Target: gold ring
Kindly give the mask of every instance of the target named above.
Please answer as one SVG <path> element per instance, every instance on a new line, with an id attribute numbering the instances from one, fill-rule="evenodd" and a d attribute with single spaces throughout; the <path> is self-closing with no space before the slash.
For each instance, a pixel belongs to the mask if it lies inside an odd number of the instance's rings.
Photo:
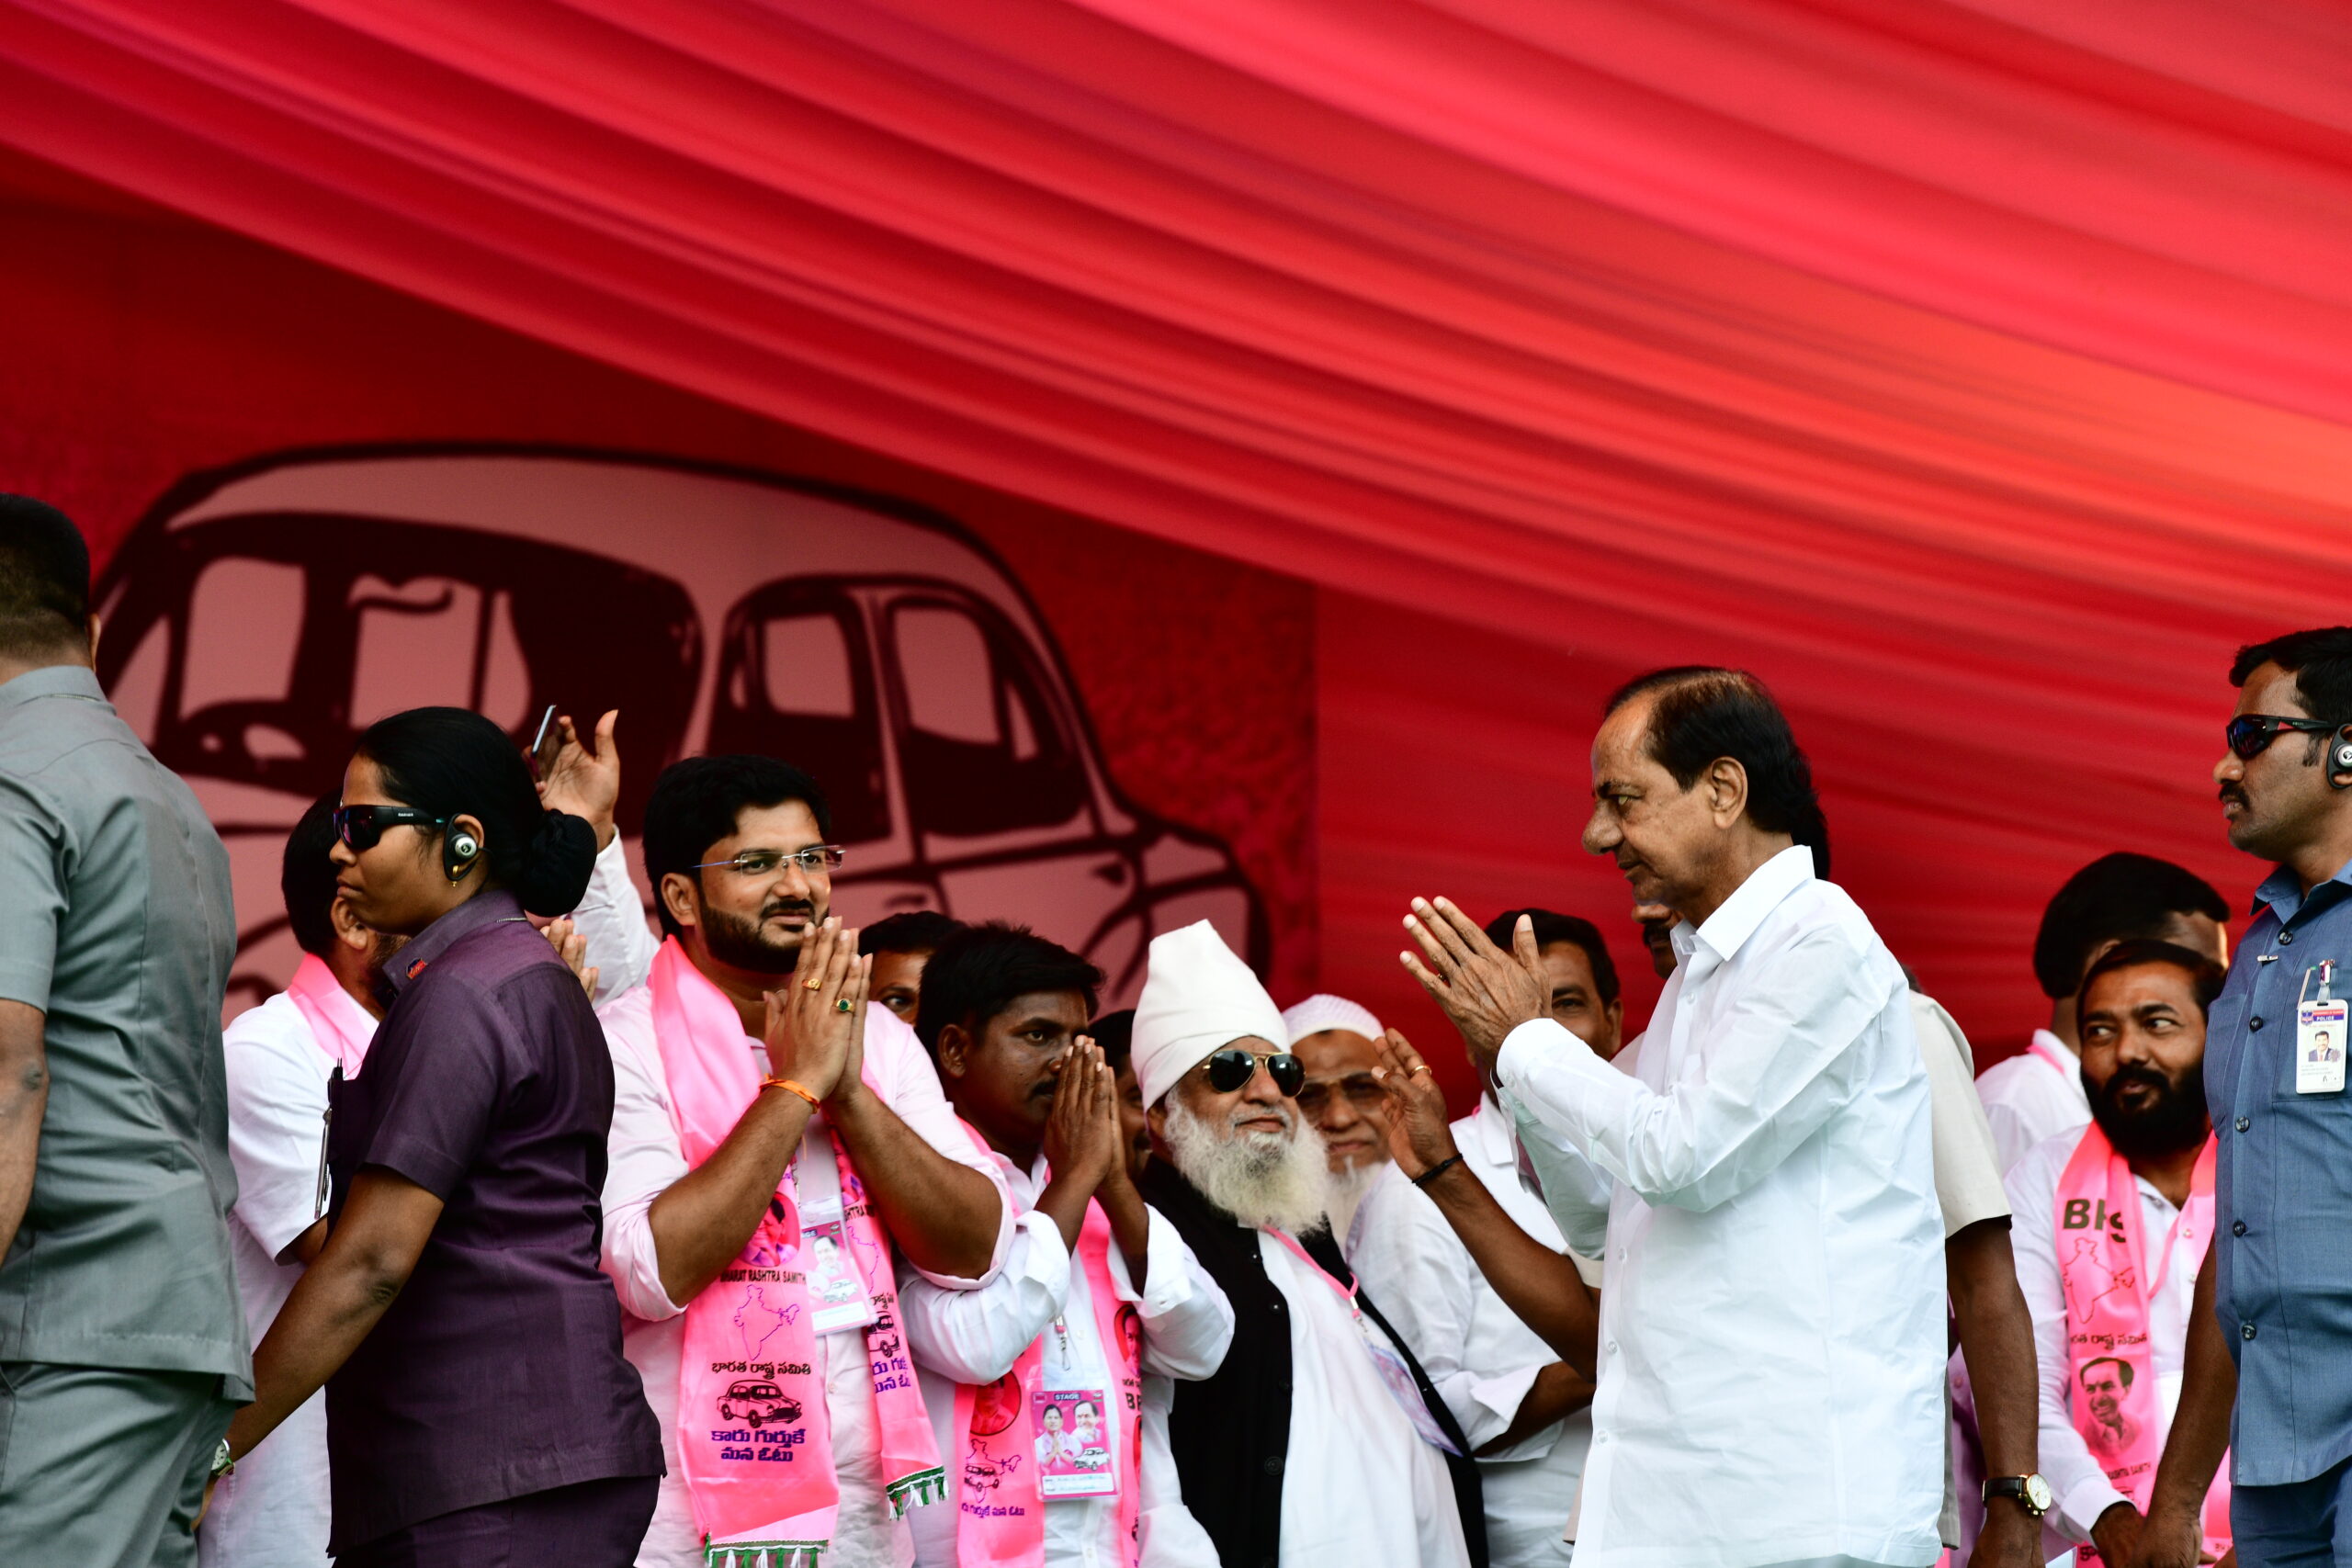
<path id="1" fill-rule="evenodd" d="M 1426 1064 L 1417 1064 L 1408 1070 L 1408 1076 L 1415 1073 L 1428 1072 L 1431 1070 Z"/>
<path id="2" fill-rule="evenodd" d="M 823 983 L 820 978 L 811 977 L 803 980 L 801 983 L 804 988 L 812 992 L 823 989 Z"/>
<path id="3" fill-rule="evenodd" d="M 834 1006 L 837 1012 L 846 1013 L 853 1010 L 853 1003 L 848 998 L 841 998 L 836 999 Z"/>

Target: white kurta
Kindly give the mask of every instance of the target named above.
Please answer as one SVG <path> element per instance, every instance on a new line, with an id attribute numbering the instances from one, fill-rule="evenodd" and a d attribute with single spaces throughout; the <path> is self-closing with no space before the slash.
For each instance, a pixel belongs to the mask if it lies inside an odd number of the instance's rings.
<path id="1" fill-rule="evenodd" d="M 2058 1183 L 2083 1134 L 2075 1131 L 2046 1141 L 2019 1159 L 2007 1179 L 2013 1206 L 2012 1240 L 2018 1282 L 2033 1319 L 2039 1375 L 2039 1465 L 2057 1501 L 2049 1517 L 2070 1543 L 2087 1544 L 2091 1527 L 2105 1508 L 2128 1500 L 2112 1486 L 2072 1420 L 2070 1402 L 2074 1370 L 2067 1339 L 2064 1283 L 2056 1253 L 2054 1202 Z M 2149 1304 L 2150 1371 L 2158 1379 L 2159 1403 L 2167 1432 L 2183 1375 L 2185 1343 L 2203 1247 L 2177 1246 Z M 2154 1268 L 2179 1211 L 2150 1183 L 2136 1177 L 2147 1265 Z"/>
<path id="2" fill-rule="evenodd" d="M 1977 1088 L 2005 1173 L 2013 1168 L 2028 1152 L 2051 1138 L 2086 1127 L 2091 1120 L 2086 1093 L 2080 1081 L 2078 1054 L 2047 1030 L 2037 1030 L 2031 1038 L 2034 1047 L 1990 1066 L 1977 1078 Z M 2064 1066 L 2055 1065 L 2041 1054 L 2045 1050 Z"/>
<path id="3" fill-rule="evenodd" d="M 1349 1568 L 1466 1568 L 1468 1560 L 1448 1470 L 1441 1452 L 1423 1441 L 1375 1370 L 1351 1304 L 1324 1272 L 1262 1231 L 1258 1243 L 1266 1275 L 1283 1296 L 1290 1330 L 1293 1393 L 1283 1481 L 1280 1558 L 1284 1565 L 1345 1565 Z"/>
<path id="4" fill-rule="evenodd" d="M 1836 1556 L 1903 1566 L 1933 1562 L 1942 1488 L 1943 1229 L 1934 1193 L 1928 1088 L 1901 970 L 1845 892 L 1812 875 L 1810 852 L 1799 845 L 1762 865 L 1699 930 L 1676 929 L 1680 967 L 1667 984 L 1632 1075 L 1619 1072 L 1550 1019 L 1522 1024 L 1504 1043 L 1498 1066 L 1505 1092 L 1616 1179 L 1606 1222 L 1608 1287 L 1601 1296 L 1599 1379 L 1577 1549 L 1587 1568 L 1742 1568 Z"/>
<path id="5" fill-rule="evenodd" d="M 666 1466 L 655 1514 L 636 1562 L 643 1568 L 698 1568 L 701 1561 L 674 1429 L 684 1319 L 662 1288 L 649 1213 L 654 1199 L 688 1171 L 672 1119 L 647 987 L 638 987 L 598 1010 L 615 1060 L 616 1097 L 605 1191 L 604 1269 L 613 1280 L 625 1313 L 623 1350 L 639 1371 L 662 1429 Z M 859 1333 L 854 1329 L 816 1339 L 817 1370 L 823 1376 L 842 1501 L 827 1568 L 909 1568 L 914 1544 L 907 1520 L 891 1518 L 884 1494 L 869 1370 Z M 982 1172 L 1002 1195 L 1005 1179 L 996 1161 L 970 1137 L 944 1098 L 929 1058 L 908 1028 L 885 1009 L 866 1010 L 865 1078 L 911 1130 L 944 1156 Z M 815 1213 L 839 1195 L 832 1136 L 820 1111 L 808 1122 L 797 1164 L 804 1209 Z M 976 1281 L 923 1274 L 944 1289 L 971 1288 L 993 1279 L 1012 1239 L 1014 1209 L 1007 1202 L 989 1271 Z M 743 1049 L 763 1053 L 762 1043 L 745 1036 Z"/>
<path id="6" fill-rule="evenodd" d="M 334 1056 L 318 1042 L 294 998 L 282 992 L 232 1021 L 223 1031 L 231 1156 L 239 1188 L 229 1227 L 243 1306 L 253 1343 L 258 1346 L 304 1269 L 299 1262 L 279 1263 L 279 1256 L 317 1221 L 320 1162 Z M 332 1514 L 323 1390 L 306 1401 L 218 1485 L 197 1540 L 202 1568 L 317 1568 L 324 1562 Z M 324 1002 L 342 1014 L 357 1039 L 371 1037 L 376 1022 L 357 1002 L 338 988 Z"/>
<path id="7" fill-rule="evenodd" d="M 1049 1175 L 1044 1163 L 1025 1173 L 997 1156 L 1021 1219 L 1001 1274 L 984 1289 L 948 1291 L 915 1278 L 901 1292 L 901 1316 L 955 1497 L 960 1495 L 960 1461 L 954 1449 L 954 1403 L 958 1383 L 985 1384 L 1003 1376 L 1030 1345 L 1043 1339 L 1043 1374 L 1046 1388 L 1100 1390 L 1111 1425 L 1109 1447 L 1121 1488 L 1139 1483 L 1128 1474 L 1116 1383 L 1100 1343 L 1090 1281 L 1066 1248 L 1054 1220 L 1034 1208 Z M 1107 1262 L 1118 1298 L 1136 1306 L 1144 1333 L 1140 1372 L 1164 1385 L 1157 1438 L 1146 1420 L 1138 1519 L 1145 1568 L 1217 1568 L 1214 1546 L 1182 1505 L 1165 1426 L 1165 1381 L 1213 1375 L 1231 1343 L 1235 1317 L 1224 1294 L 1164 1217 L 1149 1210 L 1145 1288 L 1136 1291 L 1124 1254 L 1114 1245 Z M 1103 1496 L 1047 1499 L 1045 1562 L 1056 1568 L 1122 1568 L 1126 1560 L 1118 1540 L 1119 1499 Z M 919 1562 L 929 1568 L 953 1568 L 959 1517 L 951 1506 L 918 1509 L 911 1515 Z"/>
<path id="8" fill-rule="evenodd" d="M 1373 1301 L 1407 1341 L 1475 1450 L 1482 1450 L 1509 1429 L 1540 1371 L 1560 1358 L 1503 1303 L 1437 1206 L 1390 1163 L 1363 1199 L 1348 1236 L 1347 1259 Z M 1580 1410 L 1504 1450 L 1479 1459 L 1489 1559 L 1496 1568 L 1523 1568 L 1568 1561 L 1563 1535 L 1592 1435 L 1589 1412 Z M 1544 1246 L 1565 1253 L 1566 1245 L 1543 1203 L 1520 1183 L 1510 1125 L 1490 1101 L 1482 1099 L 1477 1113 L 1453 1122 L 1453 1132 L 1464 1163 L 1519 1225 Z"/>

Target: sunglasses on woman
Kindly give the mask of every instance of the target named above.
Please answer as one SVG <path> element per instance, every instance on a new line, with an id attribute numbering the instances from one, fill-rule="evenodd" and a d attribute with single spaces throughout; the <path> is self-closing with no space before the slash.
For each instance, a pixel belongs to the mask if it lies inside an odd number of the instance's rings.
<path id="1" fill-rule="evenodd" d="M 339 806 L 333 813 L 332 821 L 336 837 L 356 854 L 375 848 L 388 828 L 406 824 L 428 828 L 445 827 L 449 819 L 415 807 L 386 805 Z"/>
<path id="2" fill-rule="evenodd" d="M 1238 1047 L 1228 1047 L 1211 1054 L 1202 1065 L 1211 1088 L 1223 1094 L 1239 1089 L 1250 1080 L 1261 1062 L 1279 1092 L 1287 1099 L 1297 1096 L 1306 1072 L 1298 1057 L 1287 1052 L 1262 1055 Z"/>
<path id="3" fill-rule="evenodd" d="M 2230 750 L 2242 760 L 2250 760 L 2264 751 L 2283 730 L 2324 735 L 2341 728 L 2337 723 L 2317 719 L 2263 715 L 2241 715 L 2230 720 L 2225 727 L 2225 737 Z"/>

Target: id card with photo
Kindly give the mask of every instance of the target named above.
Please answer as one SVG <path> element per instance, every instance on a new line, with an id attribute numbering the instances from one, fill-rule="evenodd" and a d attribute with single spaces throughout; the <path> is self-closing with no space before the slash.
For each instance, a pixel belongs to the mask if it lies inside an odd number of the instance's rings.
<path id="1" fill-rule="evenodd" d="M 804 1266 L 813 1332 L 820 1336 L 867 1325 L 873 1321 L 873 1308 L 844 1236 L 842 1223 L 836 1220 L 808 1225 L 802 1231 L 801 1259 Z"/>
<path id="2" fill-rule="evenodd" d="M 1105 1391 L 1099 1389 L 1037 1389 L 1033 1394 L 1033 1425 L 1040 1495 L 1047 1498 L 1109 1495 L 1116 1494 L 1118 1484 L 1113 1461 Z"/>
<path id="3" fill-rule="evenodd" d="M 1443 1452 L 1459 1455 L 1459 1451 L 1431 1415 L 1408 1364 L 1382 1332 L 1368 1317 L 1358 1312 L 1355 1320 L 1381 1381 L 1422 1440 Z"/>
<path id="4" fill-rule="evenodd" d="M 2346 1025 L 2347 1015 L 2352 1013 L 2345 998 L 2298 1003 L 2297 1010 L 2296 1058 L 2296 1090 L 2300 1095 L 2338 1093 L 2346 1089 Z"/>

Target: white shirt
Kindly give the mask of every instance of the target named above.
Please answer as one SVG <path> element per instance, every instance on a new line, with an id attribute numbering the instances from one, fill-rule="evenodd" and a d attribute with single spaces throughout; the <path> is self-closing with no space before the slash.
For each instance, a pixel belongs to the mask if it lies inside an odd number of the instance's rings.
<path id="1" fill-rule="evenodd" d="M 1812 874 L 1810 852 L 1797 845 L 1763 864 L 1700 929 L 1676 928 L 1679 968 L 1667 984 L 1632 1075 L 1618 1072 L 1550 1019 L 1522 1024 L 1504 1043 L 1498 1067 L 1507 1091 L 1616 1179 L 1606 1224 L 1610 1287 L 1601 1294 L 1599 1376 L 1577 1551 L 1587 1568 L 1737 1568 L 1843 1555 L 1879 1564 L 1926 1565 L 1939 1555 L 1944 1345 L 1943 1228 L 1934 1195 L 1928 1088 L 1903 974 L 1849 897 Z"/>
<path id="2" fill-rule="evenodd" d="M 1279 1560 L 1300 1568 L 1466 1568 L 1468 1559 L 1448 1469 L 1440 1451 L 1423 1441 L 1376 1371 L 1351 1304 L 1323 1271 L 1261 1230 L 1258 1236 L 1261 1266 L 1286 1303 L 1292 1357 L 1292 1399 L 1282 1490 Z"/>
<path id="3" fill-rule="evenodd" d="M 253 1344 L 259 1345 L 303 1270 L 301 1263 L 277 1259 L 321 1215 L 318 1199 L 329 1079 L 337 1064 L 289 995 L 281 993 L 237 1016 L 223 1031 L 231 1158 L 239 1184 L 229 1228 L 241 1298 Z M 204 1568 L 320 1568 L 325 1558 L 331 1511 L 324 1394 L 321 1390 L 296 1410 L 219 1484 L 198 1534 L 198 1558 Z M 324 1002 L 346 1016 L 356 1039 L 369 1039 L 377 1022 L 358 1002 L 338 988 Z"/>
<path id="4" fill-rule="evenodd" d="M 1358 1210 L 1348 1238 L 1347 1258 L 1370 1296 L 1408 1345 L 1476 1451 L 1509 1430 L 1539 1372 L 1560 1358 L 1503 1303 L 1439 1208 L 1393 1164 L 1385 1165 Z M 1569 1555 L 1562 1536 L 1592 1435 L 1589 1412 L 1579 1410 L 1497 1453 L 1479 1457 L 1489 1558 L 1495 1568 L 1566 1562 Z M 1510 1127 L 1500 1111 L 1482 1097 L 1477 1112 L 1452 1124 L 1462 1158 L 1515 1223 L 1543 1245 L 1563 1253 L 1566 1247 L 1543 1203 L 1521 1186 Z"/>
<path id="5" fill-rule="evenodd" d="M 2039 1468 L 2055 1494 L 2056 1506 L 2049 1517 L 2067 1540 L 2086 1545 L 2091 1527 L 2107 1506 L 2128 1500 L 2113 1487 L 2073 1422 L 2069 1407 L 2074 1369 L 2067 1338 L 2064 1285 L 2056 1252 L 2054 1205 L 2058 1184 L 2083 1135 L 2075 1131 L 2043 1142 L 2018 1161 L 2007 1179 L 2013 1204 L 2012 1240 L 2018 1282 L 2033 1319 L 2039 1372 Z M 2149 1306 L 2150 1372 L 2158 1379 L 2159 1404 L 2167 1433 L 2183 1374 L 2185 1344 L 2203 1247 L 2177 1246 Z M 2148 1263 L 2154 1267 L 2179 1213 L 2147 1179 L 2135 1177 Z"/>
<path id="6" fill-rule="evenodd" d="M 2026 1154 L 2046 1140 L 2086 1126 L 2091 1119 L 2087 1098 L 2080 1079 L 2078 1054 L 2046 1029 L 2037 1029 L 2031 1039 L 2034 1047 L 1988 1067 L 1977 1079 L 1977 1088 L 2005 1173 L 2012 1169 Z M 2041 1054 L 2044 1050 L 2064 1065 L 2063 1069 Z"/>
<path id="7" fill-rule="evenodd" d="M 958 1384 L 984 1385 L 1004 1375 L 1029 1346 L 1042 1338 L 1045 1387 L 1097 1391 L 1102 1397 L 1114 1472 L 1126 1466 L 1116 1383 L 1099 1339 L 1090 1280 L 1067 1250 L 1056 1222 L 1034 1208 L 1048 1177 L 1043 1160 L 1027 1173 L 997 1157 L 1014 1203 L 1023 1213 L 1001 1273 L 984 1289 L 948 1292 L 918 1278 L 902 1289 L 901 1315 L 946 1470 L 952 1501 L 961 1500 L 963 1466 L 954 1449 L 954 1404 Z M 1136 1292 L 1123 1252 L 1113 1246 L 1107 1264 L 1118 1299 L 1136 1305 L 1143 1328 L 1144 1399 L 1160 1385 L 1157 1444 L 1146 1420 L 1138 1518 L 1145 1568 L 1217 1568 L 1214 1545 L 1182 1504 L 1165 1427 L 1170 1380 L 1208 1378 L 1221 1365 L 1233 1336 L 1234 1314 L 1225 1295 L 1166 1219 L 1148 1209 L 1145 1287 Z M 1113 1496 L 1047 1499 L 1044 1562 L 1057 1568 L 1124 1568 L 1125 1558 L 1118 1539 L 1118 1497 Z M 919 1563 L 951 1568 L 956 1562 L 957 1507 L 918 1509 L 911 1515 Z M 1118 1473 L 1121 1488 L 1138 1479 Z"/>
<path id="8" fill-rule="evenodd" d="M 636 1560 L 640 1568 L 699 1568 L 705 1555 L 697 1542 L 674 1427 L 684 1319 L 662 1288 L 650 1215 L 652 1201 L 688 1170 L 668 1106 L 649 988 L 640 985 L 598 1010 L 616 1066 L 616 1096 L 605 1190 L 604 1265 L 625 1309 L 623 1349 L 637 1369 L 661 1426 L 667 1468 L 651 1523 Z M 816 1361 L 824 1383 L 842 1502 L 827 1568 L 907 1568 L 913 1561 L 913 1540 L 905 1518 L 891 1518 L 884 1490 L 869 1367 L 857 1330 L 816 1338 Z M 929 1058 L 906 1025 L 879 1006 L 866 1010 L 865 1079 L 917 1135 L 947 1157 L 983 1172 L 1003 1198 L 1004 1178 L 996 1162 L 972 1140 L 944 1098 Z M 813 1213 L 839 1197 L 832 1137 L 820 1110 L 808 1122 L 797 1167 L 804 1207 Z M 978 1281 L 924 1274 L 944 1289 L 968 1288 L 993 1280 L 1013 1236 L 1013 1209 L 1006 1203 L 989 1269 Z M 763 1052 L 761 1042 L 743 1037 L 745 1050 Z"/>

